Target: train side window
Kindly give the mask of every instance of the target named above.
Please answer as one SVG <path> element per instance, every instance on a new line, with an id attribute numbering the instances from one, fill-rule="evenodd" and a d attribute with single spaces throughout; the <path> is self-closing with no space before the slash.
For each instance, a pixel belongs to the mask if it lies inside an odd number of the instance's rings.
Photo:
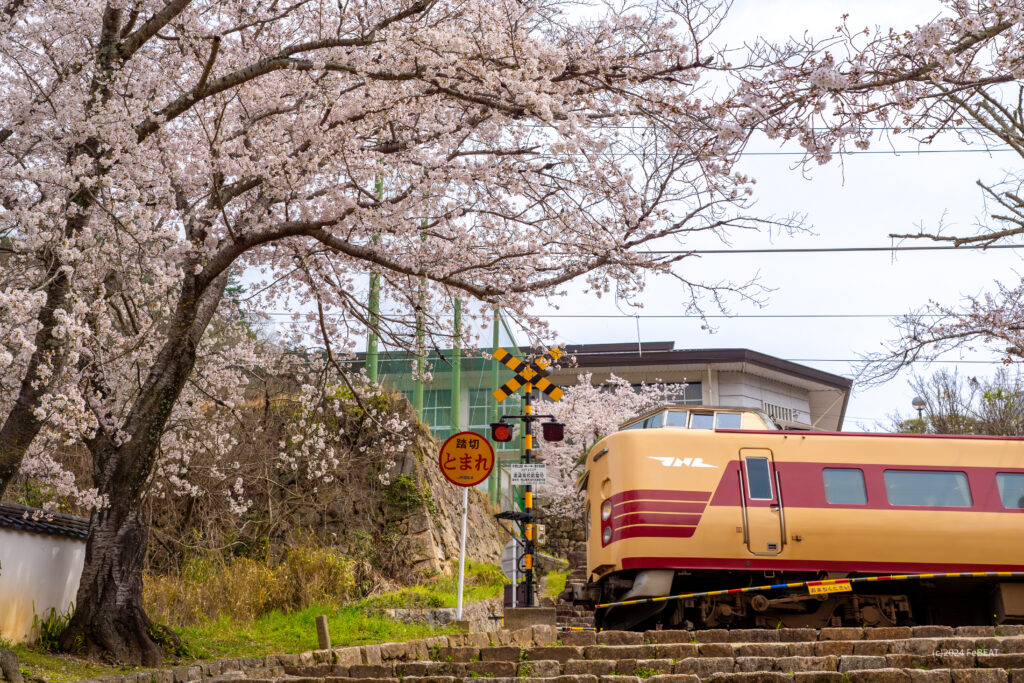
<path id="1" fill-rule="evenodd" d="M 715 425 L 716 429 L 740 429 L 741 425 L 742 415 L 739 413 L 727 413 L 721 412 L 715 414 Z"/>
<path id="2" fill-rule="evenodd" d="M 854 468 L 823 468 L 823 477 L 826 501 L 831 504 L 854 504 L 859 505 L 866 504 L 867 500 L 864 476 L 862 470 Z"/>
<path id="3" fill-rule="evenodd" d="M 744 459 L 746 468 L 747 478 L 748 494 L 750 499 L 769 500 L 773 499 L 770 470 L 767 458 L 759 458 L 749 457 Z"/>
<path id="4" fill-rule="evenodd" d="M 1024 473 L 996 473 L 997 483 L 1003 507 L 1006 508 L 1024 508 Z"/>
<path id="5" fill-rule="evenodd" d="M 687 425 L 688 411 L 669 411 L 667 417 L 666 427 L 672 427 L 685 428 Z"/>
<path id="6" fill-rule="evenodd" d="M 695 412 L 692 416 L 691 425 L 691 429 L 714 429 L 714 413 L 699 413 Z"/>
<path id="7" fill-rule="evenodd" d="M 659 428 L 662 426 L 664 418 L 664 412 L 660 412 L 645 419 L 643 423 L 645 429 L 652 428 Z"/>
<path id="8" fill-rule="evenodd" d="M 909 506 L 954 507 L 970 507 L 972 503 L 967 476 L 962 472 L 920 471 L 900 470 L 885 470 L 884 475 L 888 500 L 892 505 Z"/>

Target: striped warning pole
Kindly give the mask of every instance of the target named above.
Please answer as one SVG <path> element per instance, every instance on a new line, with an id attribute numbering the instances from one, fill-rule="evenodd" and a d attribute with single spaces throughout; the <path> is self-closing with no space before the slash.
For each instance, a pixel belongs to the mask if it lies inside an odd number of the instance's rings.
<path id="1" fill-rule="evenodd" d="M 533 566 L 533 553 L 534 549 L 533 534 L 533 497 L 532 485 L 526 484 L 524 494 L 524 511 L 527 515 L 524 526 L 525 546 L 524 562 L 525 576 L 525 607 L 534 607 Z M 532 402 L 533 384 L 529 381 L 524 384 L 525 401 L 524 406 L 524 463 L 532 463 L 532 424 L 534 420 Z"/>
<path id="2" fill-rule="evenodd" d="M 951 572 L 949 573 L 936 573 L 872 576 L 785 583 L 682 594 L 599 604 L 595 604 L 595 609 L 634 605 L 751 592 L 756 592 L 807 587 L 810 594 L 852 591 L 851 584 L 873 582 L 914 580 L 944 578 L 1024 578 L 1024 572 Z"/>

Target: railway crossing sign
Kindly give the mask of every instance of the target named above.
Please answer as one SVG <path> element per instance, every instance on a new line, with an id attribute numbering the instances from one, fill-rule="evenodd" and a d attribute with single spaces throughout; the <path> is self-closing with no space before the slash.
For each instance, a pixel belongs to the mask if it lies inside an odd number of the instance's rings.
<path id="1" fill-rule="evenodd" d="M 548 370 L 554 361 L 564 356 L 564 352 L 556 347 L 529 363 L 525 363 L 502 348 L 497 348 L 492 356 L 517 374 L 492 394 L 499 403 L 503 401 L 524 385 L 531 384 L 555 401 L 559 401 L 563 394 L 562 390 L 547 379 Z"/>
<path id="2" fill-rule="evenodd" d="M 493 448 L 485 437 L 474 432 L 465 431 L 454 434 L 445 441 L 440 450 L 439 463 L 442 474 L 453 484 L 464 487 L 472 487 L 484 481 L 492 472 L 495 461 Z"/>

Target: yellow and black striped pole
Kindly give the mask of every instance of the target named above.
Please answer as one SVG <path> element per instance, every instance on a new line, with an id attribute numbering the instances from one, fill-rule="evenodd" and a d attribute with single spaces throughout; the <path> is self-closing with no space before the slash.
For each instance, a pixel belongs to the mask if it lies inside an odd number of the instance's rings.
<path id="1" fill-rule="evenodd" d="M 532 485 L 526 484 L 524 494 L 524 511 L 526 515 L 524 526 L 525 546 L 524 564 L 525 572 L 525 602 L 527 607 L 534 607 L 533 564 L 533 553 L 534 549 L 533 532 L 533 510 Z M 533 383 L 527 382 L 524 387 L 525 400 L 524 407 L 524 463 L 532 463 L 532 424 L 534 420 L 532 404 Z"/>

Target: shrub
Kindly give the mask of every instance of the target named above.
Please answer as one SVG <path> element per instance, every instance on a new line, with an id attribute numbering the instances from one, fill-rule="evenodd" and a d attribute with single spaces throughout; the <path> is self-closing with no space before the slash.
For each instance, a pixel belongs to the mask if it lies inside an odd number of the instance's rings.
<path id="1" fill-rule="evenodd" d="M 355 596 L 359 588 L 358 578 L 364 573 L 361 563 L 332 549 L 300 546 L 290 550 L 280 562 L 258 561 L 248 557 L 238 557 L 227 560 L 204 557 L 192 559 L 179 573 L 171 575 L 146 575 L 144 583 L 144 596 L 147 613 L 155 620 L 177 627 L 224 616 L 247 621 L 277 609 L 287 611 L 298 610 L 313 604 L 339 606 Z"/>

